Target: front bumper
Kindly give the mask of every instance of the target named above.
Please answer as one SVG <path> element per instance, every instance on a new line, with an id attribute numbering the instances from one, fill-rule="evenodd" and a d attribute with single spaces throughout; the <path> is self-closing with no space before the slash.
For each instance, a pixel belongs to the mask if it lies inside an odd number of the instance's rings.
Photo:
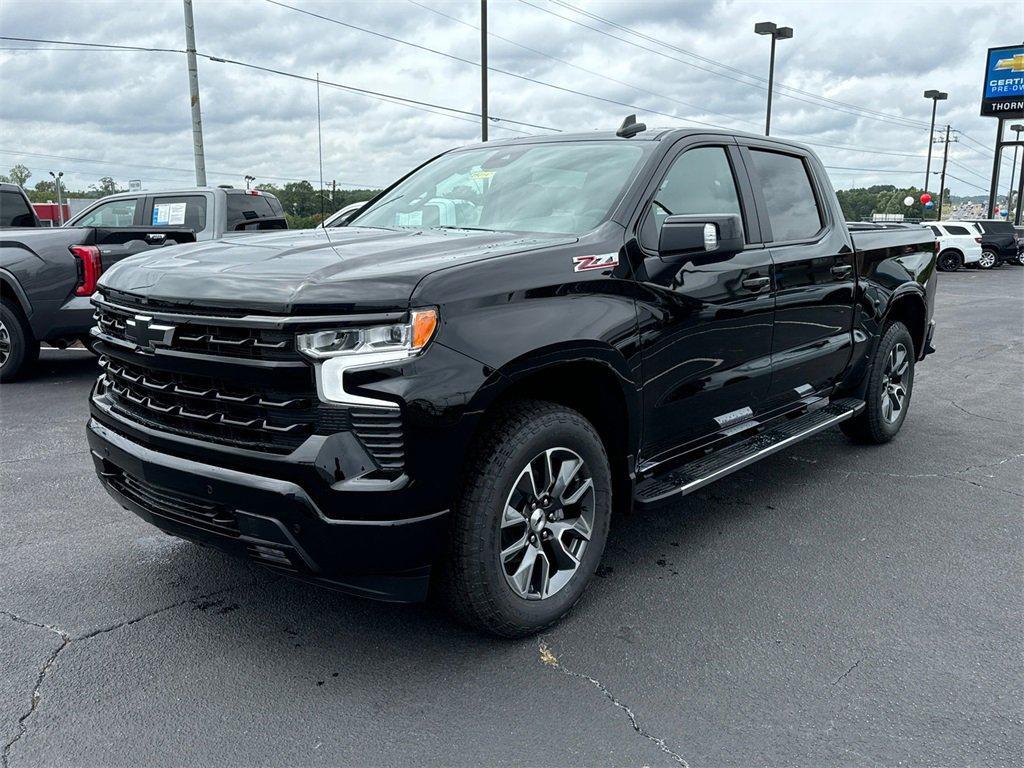
<path id="1" fill-rule="evenodd" d="M 403 519 L 339 519 L 325 516 L 310 495 L 297 483 L 203 463 L 151 450 L 93 418 L 87 425 L 88 441 L 96 469 L 105 488 L 121 505 L 167 533 L 204 544 L 319 584 L 372 598 L 409 603 L 426 598 L 431 567 L 442 550 L 447 527 L 447 510 Z M 352 506 L 358 506 L 359 493 L 352 493 Z"/>

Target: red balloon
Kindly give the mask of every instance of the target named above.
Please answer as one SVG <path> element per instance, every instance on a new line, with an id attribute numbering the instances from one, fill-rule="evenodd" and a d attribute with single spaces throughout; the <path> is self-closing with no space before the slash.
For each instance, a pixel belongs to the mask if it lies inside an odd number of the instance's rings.
<path id="1" fill-rule="evenodd" d="M 926 204 L 932 200 L 932 196 L 928 193 L 923 193 L 920 197 L 920 201 L 922 204 Z"/>

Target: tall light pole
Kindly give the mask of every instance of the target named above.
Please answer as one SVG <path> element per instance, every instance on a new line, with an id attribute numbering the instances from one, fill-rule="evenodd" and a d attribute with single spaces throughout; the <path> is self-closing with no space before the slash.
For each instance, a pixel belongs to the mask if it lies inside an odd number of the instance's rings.
<path id="1" fill-rule="evenodd" d="M 250 183 L 256 180 L 256 177 L 249 175 L 245 175 L 244 178 L 246 185 L 247 192 L 250 188 Z"/>
<path id="2" fill-rule="evenodd" d="M 1011 221 L 1013 194 L 1019 144 L 1015 144 L 1014 149 L 1013 162 L 1011 168 L 1011 177 L 1007 199 L 1007 221 Z M 1019 143 L 1021 132 L 1024 132 L 1024 124 L 1012 124 L 1009 128 L 1015 132 L 1015 141 Z M 1018 197 L 1017 204 L 1019 210 L 1021 202 Z"/>
<path id="3" fill-rule="evenodd" d="M 488 62 L 487 0 L 481 0 L 481 84 L 481 140 L 484 142 L 488 141 L 488 84 L 487 80 L 488 68 Z"/>
<path id="4" fill-rule="evenodd" d="M 929 90 L 924 92 L 924 97 L 933 100 L 929 137 L 925 180 L 922 191 L 927 191 L 929 186 L 930 178 L 930 168 L 932 152 L 932 144 L 933 140 L 937 107 L 937 101 L 948 99 L 948 94 L 937 90 Z"/>
<path id="5" fill-rule="evenodd" d="M 770 65 L 769 70 L 767 105 L 765 131 L 766 136 L 770 135 L 770 127 L 773 89 L 776 40 L 793 38 L 793 29 L 789 27 L 778 27 L 774 22 L 760 22 L 755 24 L 754 32 L 760 35 L 771 35 Z"/>
<path id="6" fill-rule="evenodd" d="M 186 44 L 187 65 L 188 69 L 193 136 L 195 173 L 197 186 L 203 187 L 207 185 L 199 93 L 192 0 L 183 0 Z"/>
<path id="7" fill-rule="evenodd" d="M 61 171 L 55 174 L 53 171 L 48 172 L 54 180 L 57 195 L 58 213 L 58 225 L 62 226 L 64 222 L 62 198 L 62 180 L 63 172 Z"/>

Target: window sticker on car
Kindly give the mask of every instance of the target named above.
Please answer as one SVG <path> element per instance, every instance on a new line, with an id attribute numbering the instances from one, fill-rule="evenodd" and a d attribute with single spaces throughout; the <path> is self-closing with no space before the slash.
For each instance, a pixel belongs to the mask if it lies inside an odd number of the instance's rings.
<path id="1" fill-rule="evenodd" d="M 173 203 L 169 204 L 158 204 L 153 207 L 152 225 L 180 226 L 184 224 L 186 209 L 186 203 Z"/>
<path id="2" fill-rule="evenodd" d="M 617 266 L 619 262 L 617 251 L 609 254 L 579 256 L 573 257 L 574 271 L 577 272 L 611 268 Z"/>

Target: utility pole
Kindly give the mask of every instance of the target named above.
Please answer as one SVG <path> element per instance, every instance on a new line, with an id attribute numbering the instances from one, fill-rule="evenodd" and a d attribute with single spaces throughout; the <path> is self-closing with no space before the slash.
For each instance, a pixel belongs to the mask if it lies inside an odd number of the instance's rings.
<path id="1" fill-rule="evenodd" d="M 946 127 L 944 146 L 942 169 L 940 178 L 939 199 L 937 211 L 937 220 L 942 220 L 942 213 L 946 174 L 948 159 L 948 148 L 950 141 L 950 133 L 951 129 L 948 123 Z"/>
<path id="2" fill-rule="evenodd" d="M 193 136 L 194 160 L 195 164 L 196 184 L 202 187 L 207 185 L 198 80 L 192 0 L 183 0 L 184 12 L 187 62 L 188 69 Z"/>
<path id="3" fill-rule="evenodd" d="M 332 180 L 331 203 L 332 212 L 335 208 L 336 186 L 336 180 Z"/>
<path id="4" fill-rule="evenodd" d="M 49 171 L 50 175 L 54 178 L 56 195 L 57 195 L 58 213 L 58 223 L 61 227 L 64 222 L 62 196 L 62 181 L 63 171 L 56 173 Z"/>
<path id="5" fill-rule="evenodd" d="M 488 66 L 487 39 L 488 35 L 487 28 L 487 0 L 481 0 L 481 119 L 481 140 L 484 142 L 488 141 Z"/>
<path id="6" fill-rule="evenodd" d="M 324 190 L 323 167 L 322 141 L 321 120 L 320 93 L 320 85 L 319 74 L 317 71 L 316 76 L 316 93 L 317 115 L 318 145 L 319 171 L 319 196 L 321 219 L 321 223 L 324 219 L 325 215 Z"/>

